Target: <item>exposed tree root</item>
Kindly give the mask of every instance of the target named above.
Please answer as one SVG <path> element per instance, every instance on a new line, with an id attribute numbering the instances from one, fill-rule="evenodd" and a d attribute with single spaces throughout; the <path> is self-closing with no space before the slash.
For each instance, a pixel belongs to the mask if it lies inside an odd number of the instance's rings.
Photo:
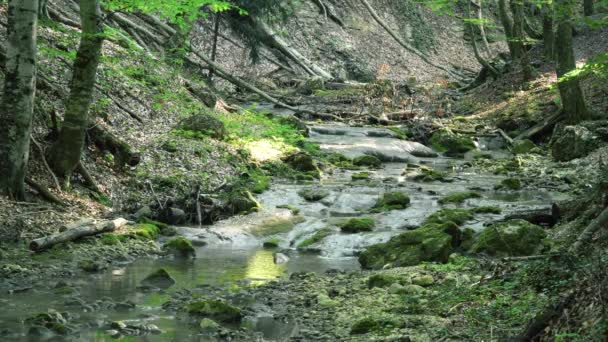
<path id="1" fill-rule="evenodd" d="M 572 246 L 570 247 L 569 252 L 572 254 L 576 254 L 580 253 L 582 248 L 586 247 L 590 242 L 597 231 L 598 231 L 603 227 L 608 227 L 608 208 L 605 208 L 598 216 L 598 217 L 591 222 L 583 231 Z"/>
<path id="2" fill-rule="evenodd" d="M 55 195 L 48 190 L 48 189 L 40 184 L 39 184 L 32 179 L 28 177 L 25 178 L 25 183 L 38 192 L 38 193 L 41 197 L 49 202 L 60 205 L 61 206 L 66 206 L 64 202 Z"/>
<path id="3" fill-rule="evenodd" d="M 88 134 L 92 142 L 101 150 L 110 152 L 115 158 L 115 164 L 119 167 L 125 165 L 134 166 L 139 164 L 141 158 L 139 153 L 133 152 L 128 144 L 124 142 L 114 135 L 99 125 L 94 125 L 88 129 Z"/>

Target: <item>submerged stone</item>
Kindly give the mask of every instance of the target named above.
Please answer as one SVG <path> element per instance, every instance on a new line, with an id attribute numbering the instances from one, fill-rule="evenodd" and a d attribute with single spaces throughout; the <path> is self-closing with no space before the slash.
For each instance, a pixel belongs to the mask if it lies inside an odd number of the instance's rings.
<path id="1" fill-rule="evenodd" d="M 166 270 L 161 268 L 147 276 L 144 280 L 142 280 L 141 284 L 147 286 L 152 286 L 157 287 L 163 289 L 173 286 L 176 282 Z"/>
<path id="2" fill-rule="evenodd" d="M 196 257 L 196 252 L 193 246 L 191 241 L 183 237 L 177 237 L 166 242 L 163 246 L 164 251 L 173 255 L 177 257 L 187 258 Z"/>
<path id="3" fill-rule="evenodd" d="M 240 309 L 222 301 L 202 298 L 186 304 L 186 310 L 190 315 L 202 316 L 214 320 L 226 323 L 236 323 L 240 322 L 242 318 L 242 314 Z"/>
<path id="4" fill-rule="evenodd" d="M 534 254 L 542 245 L 544 239 L 547 235 L 542 227 L 530 223 L 524 220 L 509 220 L 509 221 L 497 223 L 487 228 L 479 234 L 471 249 L 472 253 L 485 253 L 494 256 L 524 256 Z"/>
<path id="5" fill-rule="evenodd" d="M 299 195 L 306 200 L 310 202 L 316 202 L 321 200 L 329 196 L 330 194 L 331 193 L 327 190 L 319 188 L 307 188 L 309 189 L 304 189 L 298 192 Z"/>

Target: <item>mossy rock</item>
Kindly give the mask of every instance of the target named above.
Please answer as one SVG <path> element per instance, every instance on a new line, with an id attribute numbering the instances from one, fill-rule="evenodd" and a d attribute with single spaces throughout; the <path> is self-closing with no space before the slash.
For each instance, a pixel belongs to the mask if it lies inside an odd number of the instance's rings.
<path id="1" fill-rule="evenodd" d="M 457 134 L 453 132 L 447 128 L 442 128 L 433 134 L 430 140 L 432 147 L 436 150 L 440 152 L 444 152 L 447 156 L 459 156 L 469 151 L 476 149 L 474 142 L 468 137 Z"/>
<path id="2" fill-rule="evenodd" d="M 513 154 L 526 154 L 532 152 L 536 147 L 536 145 L 531 140 L 525 139 L 523 140 L 516 140 L 514 141 L 512 146 L 511 151 Z"/>
<path id="3" fill-rule="evenodd" d="M 174 285 L 176 282 L 166 270 L 161 268 L 156 271 L 152 273 L 142 280 L 142 285 L 152 286 L 164 289 L 168 288 Z"/>
<path id="4" fill-rule="evenodd" d="M 164 150 L 171 153 L 177 152 L 179 150 L 178 146 L 176 142 L 171 140 L 169 140 L 164 142 L 163 142 L 161 146 L 163 150 Z"/>
<path id="5" fill-rule="evenodd" d="M 363 172 L 358 172 L 354 173 L 351 175 L 351 179 L 354 181 L 362 180 L 366 180 L 370 179 L 370 172 L 366 171 L 361 171 Z"/>
<path id="6" fill-rule="evenodd" d="M 362 218 L 352 218 L 340 225 L 341 231 L 347 233 L 351 233 L 368 232 L 372 231 L 375 226 L 375 222 L 373 218 L 364 217 Z"/>
<path id="7" fill-rule="evenodd" d="M 261 209 L 261 205 L 249 191 L 245 190 L 241 190 L 233 192 L 229 195 L 228 202 L 228 206 L 232 213 L 237 214 L 246 214 Z"/>
<path id="8" fill-rule="evenodd" d="M 290 210 L 293 215 L 297 215 L 299 214 L 301 210 L 300 209 L 296 207 L 291 205 L 286 204 L 284 205 L 279 205 L 275 207 L 281 209 L 286 209 Z"/>
<path id="9" fill-rule="evenodd" d="M 169 224 L 164 223 L 144 217 L 140 217 L 137 223 L 150 224 L 157 226 L 160 230 L 160 234 L 164 236 L 174 236 L 177 234 L 177 230 L 173 227 L 168 225 Z"/>
<path id="10" fill-rule="evenodd" d="M 521 190 L 523 186 L 521 180 L 516 178 L 508 178 L 503 180 L 502 180 L 500 184 L 495 188 L 498 190 L 502 189 L 513 190 Z"/>
<path id="11" fill-rule="evenodd" d="M 309 188 L 298 191 L 298 194 L 307 201 L 312 202 L 316 202 L 321 200 L 329 196 L 330 192 L 327 190 L 320 188 Z"/>
<path id="12" fill-rule="evenodd" d="M 159 237 L 160 233 L 160 228 L 154 224 L 146 223 L 139 223 L 131 227 L 131 234 L 136 237 L 145 240 L 155 240 Z"/>
<path id="13" fill-rule="evenodd" d="M 399 283 L 403 280 L 395 275 L 387 274 L 376 274 L 369 277 L 367 281 L 367 287 L 370 289 L 377 287 L 380 288 L 385 288 L 390 286 L 395 283 Z"/>
<path id="14" fill-rule="evenodd" d="M 478 207 L 470 209 L 470 213 L 471 212 L 475 214 L 493 214 L 497 215 L 502 213 L 502 209 L 500 207 L 492 206 L 481 206 L 483 207 Z"/>
<path id="15" fill-rule="evenodd" d="M 297 247 L 300 248 L 305 248 L 315 244 L 321 241 L 327 237 L 328 236 L 332 234 L 332 230 L 329 228 L 322 228 L 316 232 L 310 237 L 299 243 Z"/>
<path id="16" fill-rule="evenodd" d="M 126 241 L 128 237 L 125 235 L 118 234 L 112 233 L 107 233 L 100 236 L 100 242 L 104 245 L 112 246 L 113 245 L 118 245 Z"/>
<path id="17" fill-rule="evenodd" d="M 482 196 L 478 193 L 469 191 L 464 191 L 466 192 L 459 192 L 451 193 L 442 198 L 437 202 L 440 204 L 447 204 L 451 203 L 456 204 L 460 204 L 464 202 L 468 199 L 476 198 L 480 198 Z"/>
<path id="18" fill-rule="evenodd" d="M 195 132 L 211 137 L 215 139 L 223 139 L 227 135 L 227 131 L 223 123 L 212 115 L 205 113 L 199 113 L 183 119 L 178 124 L 177 128 L 182 130 Z"/>
<path id="19" fill-rule="evenodd" d="M 462 231 L 461 238 L 461 242 L 460 246 L 465 250 L 469 250 L 473 245 L 475 241 L 475 232 L 476 231 L 471 228 L 466 228 Z"/>
<path id="20" fill-rule="evenodd" d="M 448 174 L 446 172 L 438 171 L 428 167 L 424 166 L 418 168 L 418 172 L 413 177 L 413 181 L 419 181 L 427 183 L 437 181 L 447 183 L 453 181 L 448 178 Z"/>
<path id="21" fill-rule="evenodd" d="M 178 237 L 170 240 L 166 242 L 163 246 L 163 251 L 171 254 L 177 257 L 187 258 L 196 257 L 196 251 L 193 246 L 191 241 L 183 237 Z"/>
<path id="22" fill-rule="evenodd" d="M 326 160 L 333 165 L 340 167 L 347 168 L 349 168 L 353 166 L 353 160 L 341 154 L 337 153 L 331 153 L 326 156 Z"/>
<path id="23" fill-rule="evenodd" d="M 426 261 L 447 262 L 454 246 L 460 242 L 459 229 L 454 223 L 450 222 L 442 224 L 428 224 L 414 230 L 403 233 L 392 238 L 388 242 L 370 246 L 364 252 L 359 255 L 359 262 L 364 269 L 380 269 L 389 264 L 394 267 L 409 266 L 417 265 Z"/>
<path id="24" fill-rule="evenodd" d="M 320 173 L 319 167 L 316 162 L 310 154 L 303 152 L 298 152 L 287 155 L 283 160 L 283 161 L 290 166 L 295 170 L 302 172 L 309 172 Z"/>
<path id="25" fill-rule="evenodd" d="M 374 207 L 373 211 L 376 212 L 382 211 L 397 210 L 401 210 L 407 208 L 410 204 L 411 201 L 409 196 L 403 192 L 385 192 L 382 196 L 377 202 Z"/>
<path id="26" fill-rule="evenodd" d="M 242 314 L 240 309 L 221 301 L 203 298 L 191 302 L 186 305 L 186 310 L 189 314 L 208 318 L 225 323 L 236 323 L 240 322 L 242 318 Z"/>
<path id="27" fill-rule="evenodd" d="M 355 322 L 352 326 L 350 330 L 350 335 L 360 335 L 367 334 L 371 332 L 381 331 L 388 329 L 394 329 L 398 322 L 385 318 L 380 318 L 366 317 Z"/>
<path id="28" fill-rule="evenodd" d="M 494 256 L 524 256 L 531 255 L 538 251 L 543 245 L 543 241 L 547 235 L 542 227 L 530 223 L 524 220 L 511 220 L 503 222 L 497 223 L 487 228 L 480 233 L 472 247 L 470 252 L 477 253 L 485 253 Z"/>
<path id="29" fill-rule="evenodd" d="M 462 209 L 442 209 L 432 214 L 425 220 L 425 224 L 442 224 L 446 223 L 451 222 L 457 225 L 461 225 L 467 221 L 471 220 L 474 216 L 472 210 Z"/>
<path id="30" fill-rule="evenodd" d="M 380 159 L 374 156 L 366 155 L 358 157 L 357 157 L 353 159 L 352 163 L 356 166 L 364 166 L 368 167 L 379 168 L 380 167 L 382 163 Z"/>
<path id="31" fill-rule="evenodd" d="M 87 259 L 86 260 L 82 260 L 78 262 L 78 267 L 84 271 L 87 272 L 92 273 L 101 271 L 103 269 L 102 265 L 98 262 L 93 260 Z"/>

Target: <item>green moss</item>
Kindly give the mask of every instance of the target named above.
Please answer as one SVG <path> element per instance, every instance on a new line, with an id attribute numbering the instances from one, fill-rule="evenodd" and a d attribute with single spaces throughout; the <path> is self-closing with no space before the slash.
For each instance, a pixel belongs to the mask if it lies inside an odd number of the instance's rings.
<path id="1" fill-rule="evenodd" d="M 438 203 L 443 204 L 453 203 L 460 204 L 467 200 L 467 199 L 476 198 L 480 198 L 481 196 L 479 193 L 468 191 L 464 192 L 459 192 L 451 193 L 442 198 L 438 201 Z"/>
<path id="2" fill-rule="evenodd" d="M 494 206 L 481 206 L 483 207 L 478 207 L 470 209 L 472 213 L 477 214 L 495 214 L 497 215 L 502 213 L 502 209 L 498 207 Z"/>
<path id="3" fill-rule="evenodd" d="M 275 237 L 263 242 L 263 247 L 266 248 L 272 249 L 280 247 L 279 246 L 281 241 L 280 239 Z"/>
<path id="4" fill-rule="evenodd" d="M 300 216 L 277 216 L 265 220 L 255 227 L 251 229 L 251 233 L 256 236 L 268 236 L 287 232 L 293 229 L 296 224 L 304 222 L 306 220 Z"/>
<path id="5" fill-rule="evenodd" d="M 328 236 L 332 234 L 332 230 L 329 228 L 322 228 L 316 232 L 310 237 L 299 243 L 297 247 L 299 248 L 303 248 L 308 247 L 317 243 L 321 241 L 327 237 Z"/>
<path id="6" fill-rule="evenodd" d="M 242 318 L 242 314 L 240 309 L 219 300 L 205 299 L 198 299 L 198 300 L 191 302 L 186 305 L 186 310 L 189 314 L 199 316 L 210 318 L 214 320 L 226 323 L 236 323 L 240 322 Z"/>
<path id="7" fill-rule="evenodd" d="M 419 168 L 418 172 L 413 178 L 414 181 L 431 182 L 437 181 L 444 182 L 448 182 L 452 181 L 448 179 L 448 174 L 445 172 L 438 171 L 428 167 L 424 166 Z"/>
<path id="8" fill-rule="evenodd" d="M 498 189 L 519 190 L 523 189 L 522 188 L 522 184 L 520 179 L 514 178 L 508 178 L 501 181 L 500 185 L 499 185 L 495 188 Z"/>
<path id="9" fill-rule="evenodd" d="M 139 223 L 131 227 L 131 234 L 136 237 L 141 239 L 148 240 L 156 240 L 160 233 L 159 227 L 153 224 L 143 223 Z"/>
<path id="10" fill-rule="evenodd" d="M 484 253 L 497 256 L 521 256 L 530 255 L 536 252 L 542 245 L 542 241 L 547 235 L 542 227 L 532 224 L 524 220 L 511 220 L 509 221 L 497 223 L 487 228 L 480 233 L 476 241 L 470 251 L 476 253 Z"/>
<path id="11" fill-rule="evenodd" d="M 101 269 L 101 265 L 93 260 L 86 259 L 78 262 L 78 267 L 83 270 L 83 271 L 92 273 L 95 272 L 99 272 Z"/>
<path id="12" fill-rule="evenodd" d="M 360 335 L 367 334 L 371 332 L 377 332 L 386 330 L 387 332 L 393 330 L 397 327 L 398 323 L 393 319 L 386 318 L 382 317 L 375 318 L 371 317 L 366 317 L 355 322 L 352 326 L 350 332 L 351 335 Z"/>
<path id="13" fill-rule="evenodd" d="M 300 190 L 298 193 L 301 197 L 310 202 L 316 202 L 321 200 L 329 196 L 330 192 L 324 189 L 320 188 L 308 188 L 306 189 Z"/>
<path id="14" fill-rule="evenodd" d="M 347 233 L 352 233 L 367 232 L 372 231 L 375 226 L 375 222 L 373 218 L 365 217 L 361 218 L 352 218 L 346 222 L 340 225 L 341 231 Z"/>
<path id="15" fill-rule="evenodd" d="M 407 140 L 408 136 L 408 133 L 399 127 L 395 126 L 389 126 L 391 127 L 386 127 L 390 130 L 394 133 L 395 133 L 398 138 L 402 140 Z"/>
<path id="16" fill-rule="evenodd" d="M 467 137 L 456 134 L 446 127 L 435 132 L 432 136 L 430 140 L 432 147 L 436 150 L 440 152 L 444 152 L 450 156 L 456 156 L 461 155 L 471 150 L 477 149 L 474 143 L 469 137 Z"/>
<path id="17" fill-rule="evenodd" d="M 164 142 L 163 142 L 161 146 L 163 150 L 164 150 L 171 153 L 177 152 L 179 149 L 177 143 L 174 141 L 169 140 Z"/>
<path id="18" fill-rule="evenodd" d="M 242 190 L 232 191 L 228 196 L 228 205 L 234 214 L 246 214 L 261 209 L 261 205 L 249 191 L 240 189 Z"/>
<path id="19" fill-rule="evenodd" d="M 300 213 L 300 209 L 296 207 L 291 205 L 286 204 L 284 205 L 279 205 L 275 207 L 281 209 L 286 209 L 290 210 L 293 215 L 297 215 Z"/>
<path id="20" fill-rule="evenodd" d="M 330 163 L 338 167 L 347 168 L 352 168 L 353 166 L 353 160 L 341 154 L 337 153 L 332 153 L 327 155 L 326 154 L 325 159 Z"/>
<path id="21" fill-rule="evenodd" d="M 192 244 L 191 241 L 183 237 L 178 237 L 170 240 L 166 242 L 163 246 L 163 250 L 176 256 L 186 258 L 195 257 L 196 253 L 195 249 Z"/>
<path id="22" fill-rule="evenodd" d="M 351 179 L 354 181 L 361 180 L 368 180 L 370 177 L 370 172 L 366 171 L 361 171 L 363 172 L 358 172 L 354 173 L 351 175 Z"/>
<path id="23" fill-rule="evenodd" d="M 283 160 L 286 164 L 290 165 L 293 169 L 302 172 L 312 172 L 320 175 L 320 170 L 316 162 L 310 154 L 303 152 L 296 152 L 286 156 Z"/>
<path id="24" fill-rule="evenodd" d="M 377 202 L 374 207 L 373 211 L 376 212 L 386 211 L 393 210 L 401 210 L 407 208 L 410 204 L 410 200 L 409 196 L 405 193 L 401 192 L 388 192 L 383 194 L 381 198 Z"/>
<path id="25" fill-rule="evenodd" d="M 378 168 L 380 167 L 382 163 L 381 160 L 374 156 L 366 155 L 358 157 L 357 157 L 353 159 L 353 165 L 358 166 L 365 166 L 369 167 Z"/>
<path id="26" fill-rule="evenodd" d="M 101 234 L 100 241 L 103 245 L 117 245 L 125 241 L 126 241 L 127 237 L 126 235 L 111 233 L 107 233 L 102 235 Z"/>
<path id="27" fill-rule="evenodd" d="M 527 139 L 523 140 L 515 140 L 511 149 L 512 154 L 524 154 L 529 153 L 536 148 L 536 145 L 530 140 Z"/>
<path id="28" fill-rule="evenodd" d="M 270 188 L 270 177 L 263 175 L 259 174 L 255 174 L 255 175 L 251 177 L 251 183 L 252 181 L 251 190 L 252 192 L 257 194 L 261 194 L 262 193 Z"/>
<path id="29" fill-rule="evenodd" d="M 376 274 L 371 276 L 370 276 L 367 281 L 367 285 L 369 289 L 371 289 L 375 287 L 384 288 L 389 286 L 395 283 L 399 283 L 401 280 L 400 278 L 394 275 L 384 274 Z"/>
<path id="30" fill-rule="evenodd" d="M 431 215 L 425 220 L 425 224 L 443 224 L 448 222 L 452 222 L 457 225 L 461 225 L 467 221 L 473 219 L 473 215 L 471 211 L 466 209 L 443 209 L 436 212 Z"/>
<path id="31" fill-rule="evenodd" d="M 194 132 L 209 136 L 216 139 L 223 139 L 227 135 L 227 131 L 225 126 L 223 122 L 219 120 L 210 114 L 205 113 L 201 112 L 181 120 L 177 128 L 180 130 Z"/>

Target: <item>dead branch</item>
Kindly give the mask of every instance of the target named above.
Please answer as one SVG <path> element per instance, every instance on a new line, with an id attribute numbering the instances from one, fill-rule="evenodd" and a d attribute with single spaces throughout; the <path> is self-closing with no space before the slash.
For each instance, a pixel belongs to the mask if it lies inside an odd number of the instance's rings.
<path id="1" fill-rule="evenodd" d="M 56 176 L 49 165 L 46 159 L 44 151 L 42 147 L 33 136 L 34 135 L 30 135 L 30 137 L 32 142 L 36 147 L 39 152 L 41 158 L 45 167 L 49 173 L 53 180 L 56 190 L 60 191 L 61 187 L 57 177 Z"/>
<path id="2" fill-rule="evenodd" d="M 60 205 L 61 206 L 66 206 L 66 204 L 60 199 L 55 195 L 52 193 L 45 187 L 39 184 L 32 179 L 28 177 L 25 178 L 25 183 L 27 184 L 35 190 L 37 191 L 40 196 L 49 202 Z"/>
<path id="3" fill-rule="evenodd" d="M 90 236 L 114 231 L 128 224 L 128 221 L 123 218 L 118 218 L 118 219 L 96 223 L 90 220 L 83 220 L 71 225 L 66 226 L 66 228 L 63 232 L 33 240 L 28 244 L 30 249 L 37 252 L 47 249 L 57 244 L 75 240 L 86 236 Z"/>
<path id="4" fill-rule="evenodd" d="M 582 248 L 589 244 L 592 239 L 594 234 L 603 227 L 608 227 L 608 208 L 605 208 L 598 216 L 598 217 L 591 222 L 583 231 L 579 236 L 573 245 L 570 247 L 569 252 L 573 254 L 579 254 Z"/>
<path id="5" fill-rule="evenodd" d="M 85 182 L 84 182 L 87 187 L 91 190 L 98 193 L 102 193 L 101 192 L 94 179 L 90 174 L 83 164 L 82 162 L 83 161 L 79 162 L 77 166 L 77 170 L 82 176 Z"/>

